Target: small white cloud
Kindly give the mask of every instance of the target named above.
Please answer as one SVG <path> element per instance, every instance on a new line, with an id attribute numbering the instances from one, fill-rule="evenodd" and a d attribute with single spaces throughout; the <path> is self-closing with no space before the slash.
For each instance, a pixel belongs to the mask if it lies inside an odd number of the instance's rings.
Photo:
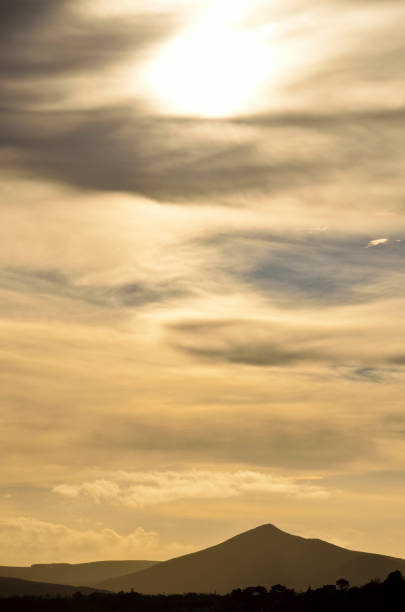
<path id="1" fill-rule="evenodd" d="M 381 245 L 386 243 L 390 240 L 387 238 L 380 238 L 378 239 L 370 240 L 366 247 L 367 248 L 369 248 Z"/>
<path id="2" fill-rule="evenodd" d="M 79 494 L 77 487 L 70 485 L 66 484 L 62 484 L 55 487 L 54 490 L 55 491 L 64 496 L 73 498 L 78 496 Z"/>

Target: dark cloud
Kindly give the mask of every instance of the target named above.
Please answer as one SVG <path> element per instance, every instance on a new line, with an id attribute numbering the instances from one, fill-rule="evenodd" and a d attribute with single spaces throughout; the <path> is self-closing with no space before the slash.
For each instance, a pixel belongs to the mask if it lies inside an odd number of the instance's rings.
<path id="1" fill-rule="evenodd" d="M 204 463 L 241 463 L 269 467 L 289 467 L 305 470 L 311 468 L 323 469 L 344 465 L 365 455 L 370 457 L 378 453 L 374 439 L 368 433 L 363 436 L 332 423 L 323 424 L 310 419 L 290 421 L 279 416 L 266 416 L 254 413 L 239 415 L 233 412 L 231 416 L 217 415 L 214 419 L 211 413 L 204 417 L 195 413 L 190 420 L 178 417 L 162 424 L 149 418 L 121 417 L 119 421 L 112 416 L 104 425 L 101 419 L 95 424 L 91 439 L 83 438 L 83 444 L 88 444 L 93 450 L 95 457 L 108 447 L 112 457 L 114 448 L 120 449 L 121 453 L 136 457 L 137 453 L 147 453 L 151 458 L 155 456 L 166 457 L 170 464 L 175 465 L 186 457 L 188 461 L 204 459 Z M 114 431 L 114 436 L 109 435 L 109 431 Z"/>
<path id="2" fill-rule="evenodd" d="M 133 192 L 160 200 L 170 199 L 181 200 L 211 195 L 237 192 L 244 189 L 259 189 L 271 171 L 267 162 L 257 158 L 254 142 L 246 142 L 241 136 L 235 137 L 233 127 L 221 122 L 156 118 L 145 116 L 134 107 L 79 113 L 4 113 L 2 130 L 4 147 L 18 155 L 17 163 L 31 173 L 84 189 L 107 191 Z M 294 166 L 280 163 L 273 168 L 274 180 L 293 180 Z M 17 159 L 13 155 L 12 164 Z"/>
<path id="3" fill-rule="evenodd" d="M 8 157 L 10 166 L 18 166 L 34 176 L 64 183 L 81 189 L 130 192 L 161 200 L 196 201 L 209 197 L 264 193 L 269 194 L 350 179 L 383 183 L 401 179 L 396 163 L 403 156 L 400 136 L 405 120 L 404 110 L 325 114 L 318 111 L 296 114 L 271 114 L 220 121 L 147 116 L 136 99 L 131 106 L 84 111 L 38 111 L 38 102 L 51 103 L 70 92 L 65 78 L 78 74 L 91 76 L 109 65 L 122 63 L 130 54 L 135 58 L 145 47 L 171 34 L 178 23 L 174 15 L 160 15 L 155 12 L 117 18 L 97 18 L 78 11 L 76 4 L 65 0 L 6 0 L 2 5 L 2 19 L 0 27 L 0 67 L 2 110 L 0 129 L 5 165 Z M 81 87 L 93 87 L 84 80 Z"/>
<path id="4" fill-rule="evenodd" d="M 368 346 L 364 347 L 359 339 L 362 335 L 350 328 L 317 326 L 312 322 L 291 324 L 254 320 L 229 319 L 220 321 L 204 320 L 171 324 L 168 328 L 168 340 L 173 347 L 200 360 L 264 367 L 284 367 L 296 364 L 313 363 L 331 368 L 339 376 L 357 381 L 382 382 L 385 374 L 391 371 L 389 366 L 394 363 L 394 359 L 388 351 L 382 353 L 377 343 L 374 351 Z M 396 360 L 397 365 L 403 363 Z"/>
<path id="5" fill-rule="evenodd" d="M 381 383 L 384 382 L 386 375 L 391 371 L 384 369 L 372 367 L 362 367 L 353 369 L 345 374 L 345 378 L 349 380 L 361 381 L 377 383 Z"/>
<path id="6" fill-rule="evenodd" d="M 392 108 L 374 108 L 368 109 L 331 111 L 325 108 L 320 113 L 318 108 L 301 112 L 273 113 L 257 113 L 253 115 L 246 115 L 233 118 L 232 123 L 239 125 L 257 125 L 263 128 L 287 127 L 306 128 L 335 135 L 341 134 L 342 138 L 348 135 L 353 135 L 357 130 L 361 132 L 365 138 L 376 136 L 373 132 L 373 125 L 381 124 L 381 127 L 391 128 L 395 131 L 395 126 L 405 122 L 405 107 L 401 106 Z"/>
<path id="7" fill-rule="evenodd" d="M 265 296 L 273 302 L 288 308 L 298 308 L 309 304 L 336 305 L 367 302 L 384 298 L 403 295 L 405 248 L 404 243 L 391 240 L 379 248 L 364 248 L 372 238 L 366 235 L 335 235 L 328 231 L 277 234 L 251 232 L 226 234 L 222 233 L 208 238 L 203 243 L 209 249 L 217 253 L 217 269 Z"/>
<path id="8" fill-rule="evenodd" d="M 177 24 L 174 14 L 147 13 L 120 17 L 98 17 L 94 15 L 86 15 L 80 3 L 73 0 L 6 0 L 1 4 L 0 35 L 0 104 L 2 113 L 7 113 L 7 109 L 30 109 L 39 105 L 56 105 L 69 98 L 73 92 L 83 95 L 100 85 L 91 81 L 96 76 L 112 66 L 117 66 L 130 59 L 135 62 L 147 51 L 149 46 L 172 34 Z M 80 82 L 73 86 L 70 78 L 81 76 Z M 104 88 L 110 88 L 107 82 Z"/>
<path id="9" fill-rule="evenodd" d="M 392 364 L 397 365 L 405 365 L 405 353 L 401 352 L 392 356 L 391 361 Z"/>
<path id="10" fill-rule="evenodd" d="M 324 345 L 325 334 L 319 331 L 313 331 L 279 325 L 242 320 L 212 321 L 188 322 L 173 324 L 169 327 L 171 342 L 176 348 L 198 358 L 214 361 L 236 363 L 257 366 L 284 366 L 305 361 L 320 361 L 331 360 L 331 356 Z"/>
<path id="11" fill-rule="evenodd" d="M 51 296 L 83 302 L 87 304 L 103 308 L 122 308 L 141 307 L 151 303 L 164 301 L 184 294 L 184 290 L 176 287 L 171 283 L 158 285 L 139 283 L 126 283 L 114 285 L 87 284 L 76 281 L 60 271 L 50 269 L 36 270 L 20 268 L 2 268 L 0 272 L 0 290 L 23 293 L 32 295 Z"/>
<path id="12" fill-rule="evenodd" d="M 272 114 L 220 121 L 146 116 L 137 99 L 132 106 L 83 111 L 34 111 L 32 107 L 40 101 L 53 104 L 70 89 L 65 78 L 73 75 L 92 76 L 112 64 L 118 64 L 172 33 L 180 23 L 175 14 L 158 14 L 154 11 L 132 16 L 101 18 L 78 10 L 79 4 L 65 0 L 5 0 L 2 4 L 2 18 L 0 26 L 0 78 L 3 84 L 0 92 L 3 108 L 0 126 L 4 165 L 15 166 L 35 176 L 94 191 L 118 191 L 140 194 L 157 200 L 204 201 L 208 198 L 266 194 L 309 188 L 315 195 L 319 186 L 331 184 L 363 184 L 365 201 L 356 203 L 366 208 L 371 205 L 366 200 L 376 184 L 390 188 L 398 206 L 402 195 L 402 134 L 405 121 L 405 110 L 342 112 L 328 113 L 318 106 L 312 111 L 295 115 Z M 367 63 L 350 45 L 348 57 L 338 58 L 330 70 L 332 80 L 357 62 L 356 75 L 367 81 L 373 68 L 382 77 L 390 74 L 395 81 L 403 55 L 402 29 L 397 19 L 392 37 L 380 33 L 374 34 L 384 38 L 384 60 L 376 61 L 381 45 L 367 43 Z M 298 90 L 304 85 L 316 92 L 328 80 L 327 74 L 304 75 L 305 82 L 294 82 Z M 286 4 L 280 13 L 306 15 L 309 7 L 316 8 L 305 0 Z M 252 12 L 251 20 L 263 20 L 262 7 L 257 16 Z M 83 79 L 81 87 L 93 87 Z"/>
<path id="13" fill-rule="evenodd" d="M 69 73 L 82 72 L 92 69 L 103 68 L 113 63 L 120 62 L 128 53 L 137 51 L 167 35 L 173 31 L 174 24 L 173 15 L 143 14 L 135 16 L 101 18 L 93 15 L 86 17 L 84 12 L 78 12 L 78 4 L 69 0 L 3 0 L 1 8 L 0 35 L 0 75 L 14 80 L 38 77 L 65 76 Z"/>
<path id="14" fill-rule="evenodd" d="M 133 107 L 109 108 L 84 112 L 4 111 L 1 119 L 2 147 L 10 157 L 10 164 L 18 166 L 31 174 L 87 190 L 132 192 L 160 200 L 203 201 L 212 196 L 275 193 L 306 187 L 313 189 L 336 179 L 388 184 L 399 178 L 398 161 L 401 151 L 399 134 L 405 119 L 404 111 L 346 118 L 338 117 L 314 118 L 313 114 L 292 116 L 246 118 L 242 121 L 187 119 L 148 116 L 134 105 Z"/>
<path id="15" fill-rule="evenodd" d="M 314 352 L 285 347 L 273 342 L 269 341 L 270 342 L 238 344 L 223 349 L 203 347 L 195 347 L 185 346 L 181 344 L 175 345 L 179 348 L 194 356 L 211 360 L 226 361 L 233 363 L 245 364 L 257 366 L 284 366 L 304 361 L 319 360 L 319 355 Z"/>

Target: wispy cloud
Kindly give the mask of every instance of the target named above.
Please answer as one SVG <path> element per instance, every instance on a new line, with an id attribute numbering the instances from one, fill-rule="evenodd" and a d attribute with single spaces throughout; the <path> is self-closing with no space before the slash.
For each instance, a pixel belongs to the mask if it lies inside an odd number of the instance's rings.
<path id="1" fill-rule="evenodd" d="M 239 522 L 234 532 L 270 520 L 269 507 L 299 524 L 307 519 L 313 533 L 319 527 L 319 506 L 329 489 L 324 480 L 306 482 L 295 475 L 363 472 L 392 469 L 403 460 L 402 387 L 405 373 L 404 160 L 405 101 L 404 95 L 405 9 L 403 0 L 304 0 L 221 2 L 174 0 L 3 0 L 0 28 L 1 225 L 0 230 L 0 438 L 4 491 L 19 482 L 11 498 L 2 498 L 11 518 L 34 513 L 36 518 L 3 519 L 0 544 L 11 556 L 3 562 L 87 560 L 109 556 L 132 557 L 145 549 L 158 558 L 170 554 L 155 539 L 159 514 L 169 513 L 159 528 L 185 533 L 183 510 L 187 508 L 190 540 L 201 508 L 213 510 L 198 533 L 211 534 L 213 526 Z M 201 16 L 210 19 L 218 9 L 218 52 L 218 67 L 225 66 L 220 88 L 208 88 L 211 101 L 227 82 L 226 36 L 261 42 L 270 55 L 268 79 L 252 95 L 242 75 L 234 73 L 245 103 L 217 118 L 204 116 L 181 104 L 182 88 L 191 86 L 169 61 L 165 93 L 153 79 L 170 45 L 180 38 L 192 45 L 184 57 L 191 72 L 207 58 L 205 38 L 199 50 L 191 33 Z M 325 522 L 358 520 L 361 528 L 370 502 L 359 494 L 329 507 Z M 397 551 L 403 511 L 375 492 L 372 515 L 390 531 Z M 98 526 L 94 518 L 111 521 L 112 531 Z M 218 542 L 226 531 L 218 526 Z"/>
<path id="2" fill-rule="evenodd" d="M 356 364 L 357 371 L 371 374 L 377 365 L 387 365 L 401 362 L 401 357 L 387 344 L 383 346 L 377 344 L 371 348 L 368 336 L 369 330 L 367 326 L 362 328 L 358 325 L 355 330 L 350 326 L 326 325 L 314 325 L 310 322 L 301 321 L 281 322 L 274 320 L 249 320 L 236 318 L 219 320 L 195 320 L 178 322 L 169 326 L 169 340 L 174 347 L 202 361 L 223 362 L 261 367 L 289 367 L 295 364 L 316 363 L 332 367 Z M 353 346 L 353 334 L 356 334 L 356 342 Z M 391 332 L 395 335 L 395 329 Z"/>
<path id="3" fill-rule="evenodd" d="M 104 285 L 83 282 L 70 277 L 62 271 L 54 269 L 4 268 L 0 268 L 0 290 L 6 290 L 10 292 L 23 293 L 30 295 L 55 296 L 63 299 L 78 301 L 95 307 L 114 308 L 130 308 L 141 307 L 148 304 L 163 301 L 177 296 L 184 295 L 184 290 L 175 287 L 171 284 L 163 284 L 159 286 L 153 283 L 131 282 L 118 284 Z"/>
<path id="4" fill-rule="evenodd" d="M 240 496 L 246 494 L 264 494 L 268 493 L 290 495 L 294 497 L 324 497 L 329 494 L 319 485 L 305 483 L 289 478 L 277 477 L 260 472 L 248 471 L 227 472 L 211 471 L 213 472 L 195 470 L 182 472 L 119 472 L 113 475 L 113 479 L 101 479 L 76 485 L 72 484 L 63 484 L 53 487 L 54 492 L 69 498 L 75 498 L 81 495 L 86 495 L 96 502 L 107 502 L 135 508 L 147 505 L 165 503 L 185 499 L 220 499 Z"/>
<path id="5" fill-rule="evenodd" d="M 288 309 L 300 308 L 311 305 L 327 306 L 368 302 L 402 294 L 402 285 L 404 252 L 400 241 L 395 240 L 390 244 L 390 248 L 379 253 L 380 257 L 370 251 L 364 251 L 364 235 L 313 231 L 302 232 L 289 230 L 285 232 L 247 231 L 215 234 L 198 241 L 214 259 L 218 267 L 226 276 L 234 279 L 246 287 L 267 297 L 269 301 Z M 368 242 L 368 248 L 389 243 L 387 237 Z"/>
<path id="6" fill-rule="evenodd" d="M 1 92 L 3 105 L 26 108 L 36 104 L 49 103 L 57 104 L 70 97 L 66 81 L 73 79 L 87 78 L 88 83 L 95 76 L 121 64 L 125 58 L 132 58 L 154 44 L 173 33 L 175 26 L 175 17 L 172 11 L 149 12 L 129 11 L 125 15 L 97 14 L 86 11 L 83 3 L 60 0 L 56 3 L 51 0 L 37 0 L 34 4 L 29 0 L 5 0 L 2 4 L 2 20 L 0 26 L 0 74 L 2 78 Z M 77 84 L 80 90 L 80 80 Z"/>
<path id="7" fill-rule="evenodd" d="M 154 118 L 135 102 L 131 105 L 115 105 L 95 110 L 29 110 L 4 112 L 1 125 L 3 136 L 4 160 L 12 166 L 18 165 L 28 173 L 85 190 L 133 193 L 161 201 L 206 202 L 207 198 L 232 203 L 232 196 L 245 192 L 258 196 L 291 193 L 307 188 L 315 197 L 321 187 L 329 185 L 336 191 L 336 178 L 344 174 L 352 189 L 361 183 L 368 194 L 373 184 L 387 181 L 377 175 L 383 166 L 390 179 L 387 189 L 396 188 L 396 200 L 402 191 L 400 170 L 402 149 L 391 151 L 394 134 L 402 130 L 405 112 L 352 114 L 315 118 L 310 110 L 296 114 L 245 117 L 240 121 L 164 117 Z M 305 198 L 305 209 L 316 204 Z M 91 164 L 82 165 L 82 158 L 91 160 Z M 366 203 L 370 208 L 371 194 Z"/>

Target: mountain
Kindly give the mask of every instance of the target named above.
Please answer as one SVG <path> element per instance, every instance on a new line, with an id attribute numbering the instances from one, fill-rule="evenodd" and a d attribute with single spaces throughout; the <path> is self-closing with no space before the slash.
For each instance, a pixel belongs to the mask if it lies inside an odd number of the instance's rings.
<path id="1" fill-rule="evenodd" d="M 22 567 L 0 566 L 0 577 L 18 578 L 25 580 L 69 585 L 82 584 L 92 587 L 96 587 L 99 582 L 131 573 L 131 575 L 139 571 L 150 567 L 159 562 L 153 561 L 136 560 L 134 561 L 107 561 L 73 564 L 65 563 L 43 564 L 35 564 L 28 567 Z"/>
<path id="2" fill-rule="evenodd" d="M 334 584 L 337 579 L 346 578 L 352 584 L 362 584 L 374 578 L 385 578 L 390 571 L 399 570 L 405 575 L 405 560 L 386 556 L 349 550 L 334 545 L 318 539 L 308 539 L 288 534 L 271 525 L 267 524 L 245 532 L 217 545 L 198 552 L 175 558 L 139 572 L 102 582 L 98 586 L 116 591 L 133 589 L 142 593 L 161 593 L 208 592 L 227 593 L 233 589 L 259 585 L 267 587 L 280 583 L 291 588 L 302 590 L 309 586 L 316 587 L 326 584 Z"/>
<path id="3" fill-rule="evenodd" d="M 57 595 L 61 596 L 68 597 L 79 591 L 84 595 L 90 594 L 98 589 L 83 587 L 78 587 L 56 584 L 36 582 L 9 577 L 0 577 L 0 597 L 25 596 L 42 596 L 49 595 L 53 596 Z"/>

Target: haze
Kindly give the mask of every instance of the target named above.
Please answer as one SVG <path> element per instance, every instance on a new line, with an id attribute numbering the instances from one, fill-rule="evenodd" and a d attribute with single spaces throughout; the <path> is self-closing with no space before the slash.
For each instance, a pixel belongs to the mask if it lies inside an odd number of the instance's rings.
<path id="1" fill-rule="evenodd" d="M 0 565 L 127 559 L 163 560 L 206 547 L 269 521 L 289 533 L 323 539 L 348 548 L 405 557 L 404 331 L 404 248 L 405 5 L 401 0 L 342 0 L 206 1 L 3 0 L 0 19 L 1 181 L 0 268 L 1 400 Z"/>

